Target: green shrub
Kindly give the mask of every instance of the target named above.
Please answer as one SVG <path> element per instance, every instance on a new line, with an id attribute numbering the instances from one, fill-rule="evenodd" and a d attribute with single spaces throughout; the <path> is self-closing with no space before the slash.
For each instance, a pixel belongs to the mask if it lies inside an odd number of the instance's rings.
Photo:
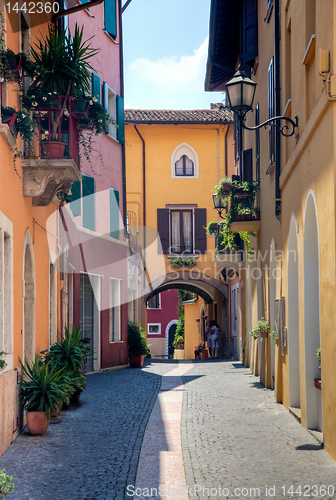
<path id="1" fill-rule="evenodd" d="M 130 320 L 128 320 L 128 339 L 127 337 L 128 353 L 130 355 L 146 355 L 146 356 L 150 353 L 149 349 L 149 345 L 147 344 L 146 335 L 140 324 Z"/>
<path id="2" fill-rule="evenodd" d="M 14 477 L 5 474 L 5 469 L 0 470 L 0 500 L 1 500 L 9 493 L 13 492 L 15 487 L 13 481 Z"/>

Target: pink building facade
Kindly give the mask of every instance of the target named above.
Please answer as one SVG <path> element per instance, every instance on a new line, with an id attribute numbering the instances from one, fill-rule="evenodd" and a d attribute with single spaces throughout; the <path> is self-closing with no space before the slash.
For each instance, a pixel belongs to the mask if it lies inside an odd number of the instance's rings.
<path id="1" fill-rule="evenodd" d="M 106 110 L 114 122 L 106 125 L 104 134 L 94 137 L 92 144 L 86 142 L 86 152 L 83 148 L 83 140 L 80 146 L 81 155 L 80 164 L 82 180 L 72 185 L 70 203 L 62 209 L 60 217 L 63 228 L 63 254 L 64 284 L 62 292 L 62 324 L 81 326 L 82 336 L 87 338 L 93 345 L 93 354 L 88 361 L 87 372 L 128 364 L 127 343 L 127 254 L 128 244 L 124 227 L 126 218 L 125 179 L 123 74 L 121 16 L 121 6 L 119 0 L 105 0 L 101 4 L 64 17 L 58 21 L 60 29 L 68 29 L 72 34 L 76 24 L 84 27 L 83 40 L 90 40 L 91 47 L 101 51 L 90 60 L 93 71 L 91 77 L 92 95 Z"/>
<path id="2" fill-rule="evenodd" d="M 178 318 L 177 308 L 178 306 L 178 289 L 171 289 L 156 295 L 147 302 L 147 339 L 149 344 L 151 344 L 150 350 L 152 358 L 168 358 L 168 356 L 173 356 L 173 350 L 172 343 L 175 334 Z"/>

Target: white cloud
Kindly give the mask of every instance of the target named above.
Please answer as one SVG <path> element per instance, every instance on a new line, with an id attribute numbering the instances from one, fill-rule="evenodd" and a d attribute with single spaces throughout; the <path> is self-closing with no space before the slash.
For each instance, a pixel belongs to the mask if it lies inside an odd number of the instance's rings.
<path id="1" fill-rule="evenodd" d="M 140 58 L 129 64 L 128 69 L 135 77 L 159 86 L 162 88 L 171 90 L 173 85 L 174 91 L 192 89 L 196 86 L 198 91 L 203 87 L 205 75 L 205 71 L 208 48 L 208 37 L 201 45 L 191 56 L 171 57 L 167 57 L 153 61 L 147 58 Z"/>
<path id="2" fill-rule="evenodd" d="M 187 55 L 166 57 L 156 60 L 152 60 L 148 58 L 138 58 L 127 66 L 125 74 L 125 93 L 127 101 L 126 109 L 131 107 L 154 109 L 186 109 L 209 108 L 211 102 L 221 102 L 222 96 L 218 93 L 205 93 L 204 88 L 205 73 L 208 50 L 208 38 L 206 38 L 199 48 L 194 51 L 193 55 Z"/>

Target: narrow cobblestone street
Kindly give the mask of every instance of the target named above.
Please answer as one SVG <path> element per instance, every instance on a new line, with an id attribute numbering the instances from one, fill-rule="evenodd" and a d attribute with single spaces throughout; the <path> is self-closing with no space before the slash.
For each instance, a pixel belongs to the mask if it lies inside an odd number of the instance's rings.
<path id="1" fill-rule="evenodd" d="M 273 392 L 263 388 L 249 370 L 237 362 L 208 360 L 193 362 L 159 362 L 151 360 L 140 370 L 127 369 L 96 374 L 88 377 L 88 385 L 81 397 L 81 403 L 60 414 L 61 423 L 50 425 L 46 437 L 32 437 L 23 432 L 0 459 L 0 467 L 15 477 L 15 492 L 7 497 L 13 500 L 103 500 L 132 498 L 129 493 L 137 487 L 135 498 L 146 498 L 145 488 L 166 486 L 161 495 L 152 495 L 153 499 L 178 499 L 177 493 L 187 485 L 189 496 L 180 494 L 180 499 L 231 498 L 335 498 L 333 492 L 336 487 L 336 464 L 309 432 L 299 425 L 283 406 L 275 403 Z"/>

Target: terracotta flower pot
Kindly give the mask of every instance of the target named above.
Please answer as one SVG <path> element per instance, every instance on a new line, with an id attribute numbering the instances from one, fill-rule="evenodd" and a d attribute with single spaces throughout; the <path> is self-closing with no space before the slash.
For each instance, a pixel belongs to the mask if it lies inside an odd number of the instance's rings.
<path id="1" fill-rule="evenodd" d="M 42 148 L 43 156 L 46 158 L 60 158 L 64 157 L 64 152 L 66 144 L 65 142 L 53 141 L 44 141 L 43 144 Z"/>
<path id="2" fill-rule="evenodd" d="M 131 368 L 140 368 L 143 366 L 145 355 L 129 355 L 129 363 Z"/>
<path id="3" fill-rule="evenodd" d="M 46 412 L 36 411 L 38 412 L 27 412 L 26 417 L 27 415 L 27 424 L 28 430 L 31 435 L 45 435 L 47 431 L 49 423 L 48 419 L 47 418 Z"/>
<path id="4" fill-rule="evenodd" d="M 203 351 L 202 349 L 202 359 L 207 359 L 208 357 L 208 351 L 204 349 Z"/>
<path id="5" fill-rule="evenodd" d="M 231 191 L 231 184 L 226 183 L 222 185 L 221 190 L 223 192 L 227 192 Z"/>

